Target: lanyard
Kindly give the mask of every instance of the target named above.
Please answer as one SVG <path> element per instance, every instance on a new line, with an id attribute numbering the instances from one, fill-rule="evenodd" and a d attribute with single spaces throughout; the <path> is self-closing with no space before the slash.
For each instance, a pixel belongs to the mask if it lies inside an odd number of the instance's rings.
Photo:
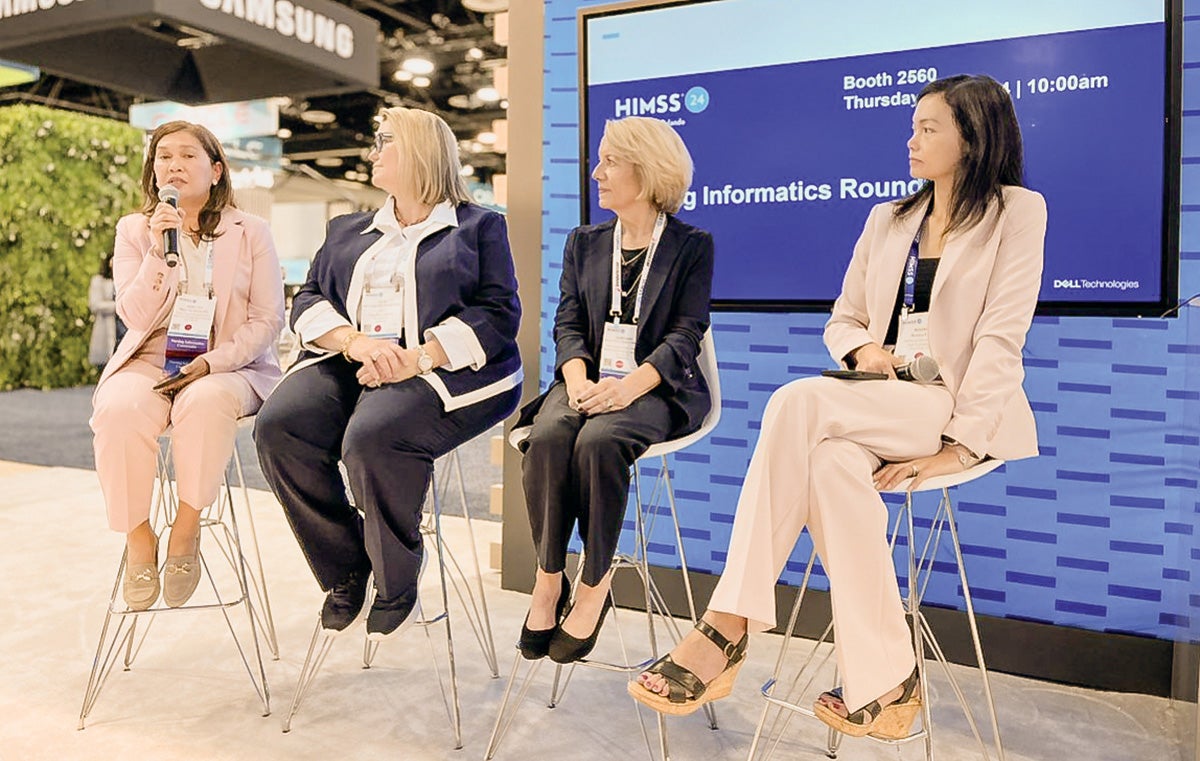
<path id="1" fill-rule="evenodd" d="M 213 282 L 214 260 L 214 245 L 212 239 L 206 242 L 206 252 L 204 272 L 204 286 L 207 296 L 211 299 L 214 295 Z M 187 257 L 183 257 L 184 267 L 179 281 L 180 293 L 187 293 L 188 276 Z"/>
<path id="2" fill-rule="evenodd" d="M 915 287 L 919 258 L 919 245 L 924 227 L 931 211 L 928 206 L 921 223 L 918 227 L 909 251 L 904 272 L 904 287 L 902 315 L 906 315 L 914 309 L 915 301 Z"/>
<path id="3" fill-rule="evenodd" d="M 621 249 L 622 230 L 619 218 L 614 228 L 612 262 L 612 292 L 610 304 L 610 315 L 614 323 L 619 324 L 622 312 L 621 277 Z M 666 224 L 666 214 L 660 211 L 657 216 L 639 279 L 632 321 L 635 326 L 638 321 L 648 274 L 658 244 Z"/>

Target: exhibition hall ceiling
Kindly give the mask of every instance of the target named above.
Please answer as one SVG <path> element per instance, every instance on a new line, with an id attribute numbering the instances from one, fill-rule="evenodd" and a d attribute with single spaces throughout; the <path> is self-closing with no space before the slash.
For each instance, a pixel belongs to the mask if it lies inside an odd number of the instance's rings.
<path id="1" fill-rule="evenodd" d="M 507 10 L 508 0 L 335 0 L 337 4 L 369 17 L 380 25 L 377 86 L 335 95 L 305 97 L 289 93 L 287 82 L 280 83 L 280 135 L 285 159 L 331 179 L 366 182 L 368 170 L 364 148 L 374 130 L 374 118 L 382 106 L 410 106 L 439 112 L 459 137 L 464 159 L 482 180 L 504 170 L 504 158 L 492 145 L 493 121 L 504 118 L 507 104 L 494 89 L 496 69 L 506 64 L 506 48 L 495 41 L 496 12 Z M 130 105 L 154 98 L 44 73 L 39 81 L 0 89 L 0 103 L 33 102 L 126 120 Z"/>

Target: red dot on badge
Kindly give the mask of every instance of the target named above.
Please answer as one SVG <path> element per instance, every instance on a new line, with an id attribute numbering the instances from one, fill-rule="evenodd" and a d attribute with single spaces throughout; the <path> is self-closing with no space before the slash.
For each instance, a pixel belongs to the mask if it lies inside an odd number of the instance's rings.
<path id="1" fill-rule="evenodd" d="M 381 332 L 381 325 L 375 325 L 374 327 L 374 331 L 378 333 L 379 332 Z"/>
<path id="2" fill-rule="evenodd" d="M 192 325 L 190 324 L 185 324 L 184 326 L 184 330 L 190 331 L 192 329 Z"/>

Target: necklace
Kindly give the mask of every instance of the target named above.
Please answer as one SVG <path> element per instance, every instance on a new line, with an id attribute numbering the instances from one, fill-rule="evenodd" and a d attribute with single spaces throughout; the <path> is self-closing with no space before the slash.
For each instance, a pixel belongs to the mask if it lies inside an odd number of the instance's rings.
<path id="1" fill-rule="evenodd" d="M 627 259 L 625 255 L 626 251 L 622 251 L 621 261 L 623 266 L 628 266 L 638 261 L 647 251 L 649 247 L 644 247 L 637 250 Z"/>
<path id="2" fill-rule="evenodd" d="M 623 298 L 627 298 L 630 294 L 634 292 L 640 282 L 644 273 L 640 270 L 638 274 L 630 284 L 628 288 L 621 287 L 621 294 Z"/>

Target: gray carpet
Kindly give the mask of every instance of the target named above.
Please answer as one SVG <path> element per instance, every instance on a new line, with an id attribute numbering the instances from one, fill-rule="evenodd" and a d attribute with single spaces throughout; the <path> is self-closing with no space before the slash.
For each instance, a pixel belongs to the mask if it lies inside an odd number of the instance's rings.
<path id="1" fill-rule="evenodd" d="M 0 393 L 0 420 L 6 421 L 0 428 L 0 460 L 42 465 L 94 469 L 91 431 L 88 426 L 94 385 L 76 388 L 46 391 L 26 389 Z M 490 437 L 502 431 L 500 426 L 470 442 L 459 449 L 467 501 L 473 517 L 498 521 L 488 510 L 490 485 L 501 482 L 501 468 L 491 464 L 489 456 Z M 239 430 L 237 445 L 249 486 L 260 489 L 269 489 L 260 471 L 250 429 Z"/>

